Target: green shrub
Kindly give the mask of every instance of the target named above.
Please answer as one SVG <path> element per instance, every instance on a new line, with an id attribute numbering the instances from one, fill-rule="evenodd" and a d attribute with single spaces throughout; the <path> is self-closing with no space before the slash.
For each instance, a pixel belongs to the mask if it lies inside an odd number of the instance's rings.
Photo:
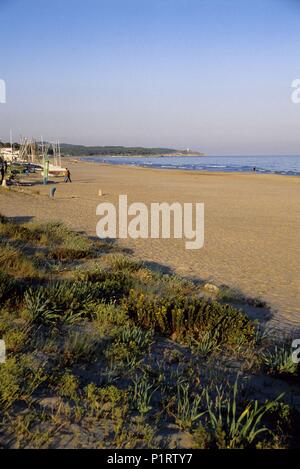
<path id="1" fill-rule="evenodd" d="M 94 288 L 97 289 L 97 297 L 105 301 L 118 300 L 129 294 L 130 290 L 133 286 L 133 279 L 124 272 L 114 272 L 106 271 L 98 274 L 97 280 L 95 284 L 94 283 Z"/>
<path id="2" fill-rule="evenodd" d="M 31 356 L 22 355 L 21 358 L 16 359 L 16 357 L 8 358 L 5 363 L 0 365 L 0 411 L 9 409 L 12 405 L 18 401 L 26 401 L 28 402 L 31 397 L 39 387 L 47 379 L 42 366 L 36 365 Z"/>
<path id="3" fill-rule="evenodd" d="M 292 351 L 291 346 L 287 345 L 283 345 L 279 346 L 276 345 L 273 350 L 265 352 L 262 356 L 263 364 L 264 368 L 269 374 L 274 375 L 297 375 L 299 369 L 298 364 L 293 362 L 292 357 Z"/>
<path id="4" fill-rule="evenodd" d="M 107 275 L 105 280 L 101 283 L 98 283 L 100 297 L 108 301 L 115 299 L 119 299 L 128 294 L 132 285 L 132 281 L 123 273 L 116 274 L 112 273 Z"/>
<path id="5" fill-rule="evenodd" d="M 189 384 L 185 383 L 186 384 L 177 384 L 177 403 L 175 415 L 174 415 L 176 424 L 183 430 L 188 430 L 207 412 L 202 410 L 202 404 L 203 392 L 200 393 L 193 396 L 190 392 L 190 388 Z"/>
<path id="6" fill-rule="evenodd" d="M 14 276 L 17 278 L 30 278 L 39 276 L 39 272 L 36 266 L 36 263 L 34 258 L 26 256 L 21 250 L 11 246 L 8 242 L 4 243 L 0 241 L 0 263 L 1 267 L 5 272 Z"/>
<path id="7" fill-rule="evenodd" d="M 153 328 L 160 333 L 184 341 L 188 341 L 191 337 L 199 341 L 207 331 L 211 331 L 217 345 L 225 345 L 232 348 L 236 347 L 237 337 L 250 342 L 254 332 L 254 325 L 242 311 L 235 309 L 228 305 L 223 305 L 216 302 L 211 302 L 195 297 L 188 298 L 184 297 L 167 298 L 154 296 L 145 296 L 144 294 L 131 291 L 129 297 L 123 301 L 123 307 L 128 316 L 146 328 Z"/>
<path id="8" fill-rule="evenodd" d="M 218 335 L 217 331 L 208 330 L 201 335 L 197 340 L 191 337 L 190 344 L 194 353 L 198 354 L 204 357 L 209 355 L 220 351 L 220 344 L 218 340 Z"/>
<path id="9" fill-rule="evenodd" d="M 56 312 L 52 311 L 50 305 L 50 301 L 46 297 L 45 293 L 45 289 L 40 287 L 41 288 L 35 289 L 30 288 L 26 291 L 24 295 L 24 305 L 27 316 L 29 320 L 35 323 L 49 325 L 55 322 L 59 316 Z"/>
<path id="10" fill-rule="evenodd" d="M 19 285 L 15 279 L 13 277 L 6 273 L 1 270 L 0 271 L 0 304 L 3 304 L 5 301 L 15 299 L 19 292 Z"/>
<path id="11" fill-rule="evenodd" d="M 159 273 L 157 277 L 157 292 L 159 293 L 161 292 L 163 296 L 177 297 L 178 296 L 191 296 L 197 289 L 195 285 L 192 281 L 185 279 L 173 274 L 171 275 L 163 274 Z"/>
<path id="12" fill-rule="evenodd" d="M 3 336 L 3 339 L 5 342 L 7 352 L 11 352 L 15 354 L 18 353 L 22 352 L 24 350 L 28 340 L 30 337 L 30 330 L 26 328 L 11 327 Z"/>
<path id="13" fill-rule="evenodd" d="M 152 408 L 151 402 L 153 394 L 154 394 L 155 390 L 153 385 L 149 383 L 145 375 L 141 376 L 136 376 L 133 381 L 132 400 L 132 406 L 140 412 L 143 415 L 149 412 Z"/>
<path id="14" fill-rule="evenodd" d="M 59 358 L 61 366 L 71 366 L 82 363 L 90 363 L 95 357 L 95 353 L 97 349 L 97 341 L 93 336 L 89 334 L 71 330 L 68 334 L 65 340 L 62 352 Z"/>
<path id="15" fill-rule="evenodd" d="M 90 383 L 84 388 L 85 402 L 91 415 L 97 417 L 108 415 L 117 411 L 123 409 L 123 413 L 126 409 L 127 403 L 128 398 L 127 391 L 122 390 L 113 385 L 102 387 L 97 386 L 93 383 Z"/>
<path id="16" fill-rule="evenodd" d="M 211 436 L 209 432 L 204 426 L 201 422 L 193 433 L 193 439 L 195 444 L 195 448 L 200 449 L 209 449 L 211 444 Z"/>
<path id="17" fill-rule="evenodd" d="M 97 302 L 110 301 L 116 297 L 124 295 L 124 291 L 129 288 L 122 284 L 122 280 L 109 275 L 104 281 L 93 282 L 87 281 L 82 282 L 76 281 L 75 282 L 67 281 L 53 282 L 35 289 L 29 289 L 25 294 L 24 300 L 26 309 L 30 312 L 30 316 L 35 320 L 39 320 L 44 323 L 53 323 L 59 321 L 69 324 L 73 324 L 85 317 L 93 318 L 97 310 Z"/>
<path id="18" fill-rule="evenodd" d="M 212 398 L 206 389 L 206 405 L 208 413 L 208 425 L 216 445 L 219 448 L 240 448 L 253 447 L 257 441 L 259 436 L 265 433 L 270 433 L 270 429 L 263 425 L 262 420 L 267 413 L 271 412 L 276 401 L 272 402 L 267 401 L 263 404 L 259 404 L 258 401 L 251 401 L 243 406 L 242 408 L 238 401 L 238 382 L 236 381 L 233 388 L 233 396 L 226 395 L 221 388 L 216 387 L 216 397 Z M 282 395 L 280 395 L 277 400 L 281 399 Z"/>
<path id="19" fill-rule="evenodd" d="M 4 222 L 0 220 L 0 236 L 6 238 L 19 241 L 18 240 L 26 242 L 31 242 L 35 240 L 35 236 L 34 235 L 28 228 L 23 225 L 14 222 L 10 222 L 6 218 Z"/>
<path id="20" fill-rule="evenodd" d="M 124 325 L 127 321 L 127 317 L 121 307 L 114 302 L 107 303 L 105 302 L 101 302 L 94 305 L 93 312 L 94 325 L 99 328 L 105 331 L 110 328 L 114 325 L 116 326 L 120 326 Z"/>
<path id="21" fill-rule="evenodd" d="M 58 392 L 60 396 L 65 397 L 66 397 L 75 401 L 79 400 L 78 390 L 79 392 L 79 381 L 77 377 L 72 374 L 68 372 L 66 372 L 66 373 L 62 375 L 58 384 Z"/>
<path id="22" fill-rule="evenodd" d="M 54 222 L 40 223 L 32 222 L 28 223 L 27 227 L 33 234 L 37 243 L 44 246 L 55 246 L 60 245 L 67 240 L 75 238 L 83 238 L 78 234 L 71 231 L 66 226 L 59 222 Z"/>
<path id="23" fill-rule="evenodd" d="M 10 358 L 6 360 L 6 363 L 0 365 L 1 366 L 0 381 L 0 408 L 6 410 L 14 404 L 17 400 L 21 398 L 21 392 L 22 376 L 20 372 L 19 366 L 15 358 Z"/>
<path id="24" fill-rule="evenodd" d="M 149 350 L 149 346 L 150 346 L 153 340 L 153 335 L 152 331 L 143 331 L 140 327 L 130 323 L 127 323 L 122 327 L 120 336 L 119 336 L 118 340 L 125 345 L 130 348 L 137 348 L 140 352 L 144 352 Z"/>
<path id="25" fill-rule="evenodd" d="M 88 257 L 91 256 L 91 250 L 89 247 L 85 249 L 83 249 L 77 248 L 77 249 L 64 246 L 59 246 L 49 250 L 49 255 L 48 253 L 49 258 L 54 260 L 63 262 L 66 261 L 70 262 L 76 260 L 83 259 Z"/>
<path id="26" fill-rule="evenodd" d="M 62 318 L 67 316 L 77 315 L 77 313 L 83 313 L 93 301 L 96 294 L 96 290 L 93 285 L 87 282 L 78 282 L 63 281 L 59 282 L 49 283 L 45 289 L 45 293 L 50 303 L 52 308 L 60 314 Z"/>
<path id="27" fill-rule="evenodd" d="M 110 269 L 113 271 L 122 271 L 135 272 L 141 269 L 143 266 L 142 262 L 139 261 L 131 258 L 127 256 L 121 254 L 115 255 L 109 256 Z"/>
<path id="28" fill-rule="evenodd" d="M 115 372 L 127 370 L 127 373 L 135 369 L 141 362 L 144 357 L 143 356 L 138 348 L 134 344 L 130 344 L 130 348 L 125 344 L 121 342 L 117 338 L 117 340 L 111 343 L 109 347 L 105 351 L 105 356 L 107 360 L 108 364 L 108 374 L 114 371 Z"/>
<path id="29" fill-rule="evenodd" d="M 4 224 L 8 222 L 8 221 L 7 217 L 6 217 L 0 213 L 0 224 Z"/>
<path id="30" fill-rule="evenodd" d="M 62 281 L 48 284 L 34 289 L 30 289 L 25 292 L 24 299 L 25 308 L 28 312 L 30 317 L 33 321 L 42 323 L 46 325 L 53 324 L 59 321 L 69 325 L 79 321 L 88 314 L 90 308 L 93 303 L 94 298 L 98 297 L 98 290 L 96 286 L 90 283 L 84 282 L 85 283 L 78 282 Z"/>
<path id="31" fill-rule="evenodd" d="M 120 369 L 125 367 L 129 370 L 134 370 L 148 354 L 153 340 L 153 335 L 152 331 L 144 331 L 139 327 L 131 323 L 126 323 L 117 329 L 114 340 L 106 350 L 105 355 L 110 365 Z"/>

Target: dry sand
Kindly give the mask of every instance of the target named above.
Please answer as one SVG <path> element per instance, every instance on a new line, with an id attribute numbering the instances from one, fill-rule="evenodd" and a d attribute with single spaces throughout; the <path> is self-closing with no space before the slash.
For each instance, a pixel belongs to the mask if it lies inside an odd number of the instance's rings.
<path id="1" fill-rule="evenodd" d="M 200 279 L 206 279 L 241 290 L 245 295 L 262 298 L 270 304 L 278 321 L 300 326 L 300 178 L 294 177 L 254 174 L 237 174 L 187 172 L 172 170 L 158 170 L 121 166 L 112 166 L 94 163 L 69 163 L 74 183 L 66 184 L 59 180 L 55 200 L 48 199 L 49 186 L 37 185 L 21 193 L 0 189 L 0 212 L 10 217 L 32 217 L 41 220 L 61 220 L 74 228 L 94 237 L 97 222 L 96 209 L 97 204 L 104 201 L 117 203 L 119 194 L 127 194 L 129 202 L 143 202 L 147 204 L 154 202 L 205 202 L 205 247 L 197 251 L 185 250 L 184 240 L 118 240 L 120 244 L 133 250 L 134 254 L 146 260 L 174 269 L 177 273 Z M 105 193 L 101 198 L 98 194 L 99 188 Z"/>

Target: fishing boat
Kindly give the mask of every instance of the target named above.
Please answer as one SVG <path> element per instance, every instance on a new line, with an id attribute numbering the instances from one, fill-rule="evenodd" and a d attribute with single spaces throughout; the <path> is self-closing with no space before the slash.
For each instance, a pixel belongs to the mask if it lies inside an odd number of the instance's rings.
<path id="1" fill-rule="evenodd" d="M 24 139 L 21 145 L 19 157 L 20 161 L 26 162 L 35 166 L 38 171 L 41 171 L 42 176 L 47 178 L 48 175 L 55 176 L 64 176 L 65 174 L 66 168 L 62 166 L 60 146 L 59 141 L 54 142 L 48 142 L 44 143 L 42 138 L 40 142 L 33 140 Z"/>
<path id="2" fill-rule="evenodd" d="M 61 176 L 65 176 L 66 170 L 66 168 L 61 166 L 62 165 L 54 165 L 50 163 L 49 162 L 49 166 L 48 173 L 49 175 L 58 177 Z M 42 168 L 42 174 L 44 177 L 44 168 Z"/>

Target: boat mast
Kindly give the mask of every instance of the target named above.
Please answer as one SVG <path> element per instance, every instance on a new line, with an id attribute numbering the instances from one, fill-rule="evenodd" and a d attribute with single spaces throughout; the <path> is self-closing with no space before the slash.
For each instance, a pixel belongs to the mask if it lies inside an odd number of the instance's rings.
<path id="1" fill-rule="evenodd" d="M 10 139 L 11 153 L 11 157 L 13 154 L 13 147 L 12 134 L 12 130 L 10 130 Z"/>
<path id="2" fill-rule="evenodd" d="M 59 140 L 57 140 L 58 154 L 58 164 L 61 168 L 61 153 L 60 144 Z"/>

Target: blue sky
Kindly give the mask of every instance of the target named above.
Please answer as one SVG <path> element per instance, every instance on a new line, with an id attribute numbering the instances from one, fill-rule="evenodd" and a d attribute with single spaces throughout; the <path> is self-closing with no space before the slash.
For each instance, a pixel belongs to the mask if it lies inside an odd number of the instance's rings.
<path id="1" fill-rule="evenodd" d="M 201 149 L 209 154 L 300 154 L 300 106 L 291 102 L 291 82 L 300 76 L 300 0 L 51 0 L 0 0 L 0 78 L 7 82 L 7 104 L 0 104 L 0 139 L 7 139 L 12 128 L 16 140 L 22 135 L 86 144 L 162 146 Z"/>

